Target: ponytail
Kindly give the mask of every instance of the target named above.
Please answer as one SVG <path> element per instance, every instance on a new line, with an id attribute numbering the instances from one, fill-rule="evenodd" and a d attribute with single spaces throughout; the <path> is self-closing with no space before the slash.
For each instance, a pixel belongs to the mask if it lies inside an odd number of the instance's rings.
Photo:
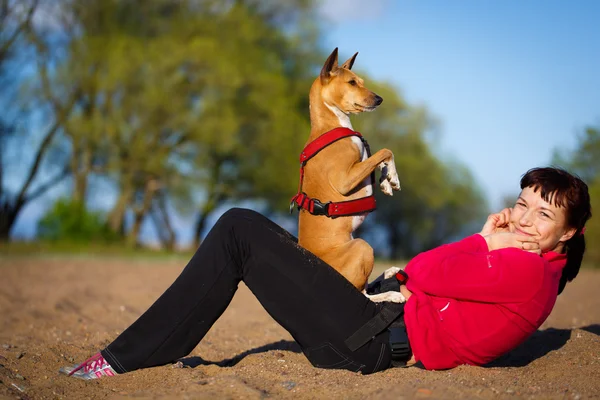
<path id="1" fill-rule="evenodd" d="M 573 280 L 578 274 L 586 247 L 584 235 L 581 231 L 577 231 L 573 237 L 566 242 L 566 251 L 567 259 L 566 264 L 562 271 L 562 275 L 559 283 L 558 294 L 560 294 L 564 289 L 567 283 Z"/>

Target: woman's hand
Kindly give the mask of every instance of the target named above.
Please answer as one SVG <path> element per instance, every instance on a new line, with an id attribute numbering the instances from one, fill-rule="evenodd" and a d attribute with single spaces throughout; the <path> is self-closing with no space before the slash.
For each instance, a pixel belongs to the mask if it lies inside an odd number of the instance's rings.
<path id="1" fill-rule="evenodd" d="M 483 236 L 487 243 L 489 251 L 512 247 L 540 255 L 541 255 L 541 249 L 535 237 L 508 232 L 497 232 Z"/>
<path id="2" fill-rule="evenodd" d="M 509 228 L 509 223 L 512 210 L 511 208 L 506 208 L 498 213 L 490 214 L 480 233 L 483 237 L 484 236 L 494 233 L 503 232 L 508 232 Z"/>
<path id="3" fill-rule="evenodd" d="M 407 289 L 405 285 L 400 285 L 400 293 L 405 297 L 406 301 L 412 296 L 412 292 L 411 291 Z"/>

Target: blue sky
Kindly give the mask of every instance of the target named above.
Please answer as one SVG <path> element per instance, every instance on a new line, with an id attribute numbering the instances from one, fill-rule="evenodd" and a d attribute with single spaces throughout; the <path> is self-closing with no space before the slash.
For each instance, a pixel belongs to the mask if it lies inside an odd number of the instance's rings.
<path id="1" fill-rule="evenodd" d="M 499 207 L 502 197 L 518 193 L 518 179 L 528 168 L 550 163 L 553 150 L 574 148 L 576 135 L 588 124 L 600 125 L 600 1 L 481 1 L 469 0 L 459 1 L 327 0 L 322 2 L 322 12 L 327 21 L 324 49 L 338 47 L 342 60 L 359 51 L 354 69 L 394 85 L 411 104 L 424 105 L 439 122 L 437 149 L 443 156 L 458 159 L 469 167 L 494 208 Z M 14 232 L 18 237 L 31 237 L 35 231 L 35 223 L 58 194 L 55 190 L 51 195 L 27 206 L 17 222 Z M 182 242 L 191 239 L 190 217 L 175 220 Z M 153 236 L 151 227 L 145 227 L 145 236 Z"/>
<path id="2" fill-rule="evenodd" d="M 600 1 L 457 1 L 327 0 L 321 9 L 330 22 L 326 31 L 326 48 L 339 47 L 340 59 L 346 59 L 355 52 L 360 52 L 353 69 L 366 71 L 374 78 L 392 83 L 411 104 L 424 105 L 440 123 L 438 149 L 444 156 L 458 159 L 468 166 L 487 195 L 492 207 L 499 207 L 503 196 L 517 194 L 519 177 L 529 168 L 550 163 L 553 149 L 574 147 L 577 134 L 588 124 L 600 125 Z"/>

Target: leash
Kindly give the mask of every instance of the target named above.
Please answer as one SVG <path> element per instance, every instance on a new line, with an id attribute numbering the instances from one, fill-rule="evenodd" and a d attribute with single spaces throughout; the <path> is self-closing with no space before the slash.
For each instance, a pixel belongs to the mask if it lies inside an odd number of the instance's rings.
<path id="1" fill-rule="evenodd" d="M 295 205 L 298 210 L 304 209 L 313 215 L 323 215 L 332 218 L 343 216 L 353 215 L 370 212 L 376 209 L 375 195 L 367 196 L 362 198 L 339 202 L 323 202 L 316 198 L 312 198 L 302 191 L 302 187 L 304 175 L 304 168 L 307 162 L 326 147 L 339 140 L 348 137 L 357 136 L 363 143 L 369 157 L 371 155 L 370 148 L 366 140 L 360 133 L 344 127 L 339 127 L 325 133 L 305 146 L 300 155 L 300 177 L 298 191 L 296 195 L 291 199 L 290 208 L 290 213 L 292 212 Z M 372 182 L 375 181 L 374 171 L 371 175 Z"/>

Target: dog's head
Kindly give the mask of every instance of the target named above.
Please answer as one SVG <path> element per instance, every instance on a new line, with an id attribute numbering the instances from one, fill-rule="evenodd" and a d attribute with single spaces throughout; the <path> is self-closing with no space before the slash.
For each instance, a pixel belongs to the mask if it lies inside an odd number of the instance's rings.
<path id="1" fill-rule="evenodd" d="M 353 64 L 358 53 L 356 53 L 339 67 L 338 64 L 338 48 L 335 49 L 327 59 L 313 88 L 320 91 L 321 98 L 327 105 L 336 107 L 345 114 L 352 113 L 354 114 L 367 111 L 372 111 L 382 103 L 383 99 L 379 96 L 365 87 L 363 79 L 351 71 Z"/>

